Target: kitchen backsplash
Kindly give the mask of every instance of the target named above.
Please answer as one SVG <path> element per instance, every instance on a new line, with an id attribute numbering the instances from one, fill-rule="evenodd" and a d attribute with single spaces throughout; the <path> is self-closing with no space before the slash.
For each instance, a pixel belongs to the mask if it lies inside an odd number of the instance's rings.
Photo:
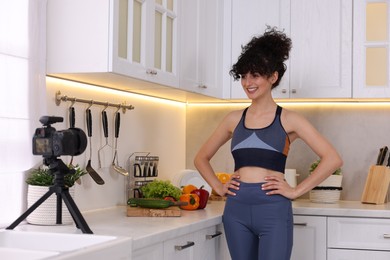
<path id="1" fill-rule="evenodd" d="M 375 164 L 380 147 L 390 146 L 390 103 L 335 103 L 280 103 L 282 107 L 296 111 L 306 117 L 323 135 L 327 137 L 340 153 L 344 161 L 343 169 L 343 189 L 341 198 L 345 200 L 360 200 L 370 165 Z M 244 108 L 250 104 L 224 105 L 194 105 L 187 106 L 186 138 L 187 168 L 194 169 L 193 158 L 203 142 L 207 139 L 228 112 L 232 110 Z M 300 138 L 292 144 L 287 162 L 287 168 L 296 168 L 299 175 L 298 182 L 307 176 L 310 165 L 317 157 Z M 234 166 L 230 151 L 230 141 L 219 150 L 212 162 L 216 171 L 232 172 Z M 308 194 L 302 197 L 308 198 Z"/>

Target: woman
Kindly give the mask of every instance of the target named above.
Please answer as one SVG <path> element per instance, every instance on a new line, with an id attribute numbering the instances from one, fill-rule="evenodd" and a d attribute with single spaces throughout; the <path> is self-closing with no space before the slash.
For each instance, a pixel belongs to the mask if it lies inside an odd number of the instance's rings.
<path id="1" fill-rule="evenodd" d="M 274 28 L 268 27 L 262 36 L 253 38 L 247 45 L 242 48 L 242 53 L 230 72 L 235 80 L 239 79 L 246 94 L 251 101 L 251 105 L 243 110 L 230 112 L 224 119 L 196 155 L 194 162 L 196 167 L 207 182 L 221 196 L 228 195 L 223 216 L 223 222 L 229 249 L 232 259 L 237 260 L 250 260 L 254 259 L 271 260 L 290 259 L 292 247 L 292 234 L 293 226 L 291 200 L 297 198 L 309 191 L 320 183 L 342 165 L 342 160 L 334 148 L 305 118 L 294 112 L 282 108 L 276 104 L 271 95 L 271 90 L 278 85 L 286 70 L 284 61 L 288 59 L 292 41 L 283 33 Z M 290 144 L 300 137 L 322 160 L 313 173 L 295 187 L 290 187 L 284 179 L 285 164 Z M 235 172 L 230 182 L 223 184 L 218 180 L 210 163 L 211 159 L 221 146 L 231 139 L 232 154 L 235 162 Z"/>

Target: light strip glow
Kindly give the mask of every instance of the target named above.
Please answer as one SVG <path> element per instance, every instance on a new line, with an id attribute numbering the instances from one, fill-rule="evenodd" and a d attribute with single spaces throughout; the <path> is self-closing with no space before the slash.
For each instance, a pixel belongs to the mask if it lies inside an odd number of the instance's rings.
<path id="1" fill-rule="evenodd" d="M 119 95 L 122 97 L 126 97 L 152 102 L 156 102 L 169 105 L 173 105 L 181 107 L 185 107 L 186 103 L 181 102 L 167 99 L 160 98 L 129 92 L 123 90 L 113 89 L 101 86 L 93 85 L 85 83 L 78 82 L 46 76 L 46 81 L 54 84 L 58 84 L 66 86 L 67 88 L 70 87 L 94 92 L 98 91 L 102 93 L 114 95 Z"/>

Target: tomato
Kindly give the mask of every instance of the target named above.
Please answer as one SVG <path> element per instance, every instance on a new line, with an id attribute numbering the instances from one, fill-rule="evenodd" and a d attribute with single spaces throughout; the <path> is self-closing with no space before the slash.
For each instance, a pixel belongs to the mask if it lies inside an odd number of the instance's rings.
<path id="1" fill-rule="evenodd" d="M 181 205 L 180 208 L 186 210 L 196 210 L 199 206 L 200 199 L 198 195 L 196 194 L 182 194 L 180 197 L 180 201 L 186 202 L 189 204 L 185 205 Z"/>
<path id="2" fill-rule="evenodd" d="M 189 184 L 187 185 L 182 188 L 182 192 L 185 194 L 190 194 L 192 191 L 197 189 L 197 187 L 191 184 Z"/>
<path id="3" fill-rule="evenodd" d="M 173 197 L 171 196 L 167 196 L 163 198 L 165 199 L 164 200 L 175 202 L 177 200 Z"/>

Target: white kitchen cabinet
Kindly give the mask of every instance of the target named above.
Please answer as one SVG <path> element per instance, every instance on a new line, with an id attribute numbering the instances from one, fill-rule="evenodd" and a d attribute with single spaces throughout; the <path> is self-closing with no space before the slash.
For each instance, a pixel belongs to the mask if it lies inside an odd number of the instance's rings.
<path id="1" fill-rule="evenodd" d="M 245 45 L 252 37 L 263 33 L 266 25 L 275 26 L 284 30 L 292 39 L 292 48 L 290 58 L 286 63 L 287 71 L 278 87 L 273 90 L 273 97 L 278 98 L 351 98 L 352 56 L 352 0 L 334 0 L 328 1 L 314 0 L 275 1 L 257 0 L 233 1 L 232 14 L 232 63 L 235 63 L 241 51 L 241 45 Z M 232 83 L 232 98 L 247 98 L 238 81 Z"/>
<path id="2" fill-rule="evenodd" d="M 326 260 L 327 245 L 326 244 L 327 231 L 326 226 L 326 217 L 318 216 L 310 216 L 294 215 L 294 232 L 293 249 L 291 259 L 294 260 Z"/>
<path id="3" fill-rule="evenodd" d="M 390 13 L 390 0 L 381 0 L 375 1 L 363 0 L 354 2 L 354 25 L 353 38 L 354 46 L 353 57 L 354 61 L 353 74 L 353 98 L 390 98 L 390 77 L 389 73 L 390 63 L 389 43 L 390 29 L 389 23 Z"/>
<path id="4" fill-rule="evenodd" d="M 352 0 L 332 0 L 328 1 L 316 0 L 295 0 L 291 2 L 291 23 L 290 27 L 293 46 L 291 51 L 290 62 L 290 98 L 351 98 L 352 80 Z"/>
<path id="5" fill-rule="evenodd" d="M 177 0 L 158 1 L 152 0 L 52 0 L 48 2 L 47 15 L 47 74 L 56 76 L 105 86 L 114 84 L 117 88 L 127 89 L 140 88 L 140 85 L 127 81 L 129 77 L 145 81 L 174 87 L 178 87 L 178 26 L 177 13 L 178 7 Z"/>
<path id="6" fill-rule="evenodd" d="M 386 255 L 390 260 L 390 219 L 368 218 L 358 218 L 328 217 L 328 247 L 331 251 L 332 258 L 328 258 L 331 260 L 336 259 L 364 259 L 363 256 L 371 256 L 376 258 L 374 259 L 383 259 Z M 345 255 L 349 258 L 340 258 Z M 353 258 L 354 255 L 358 258 Z"/>
<path id="7" fill-rule="evenodd" d="M 216 260 L 219 254 L 219 242 L 223 234 L 222 232 L 217 230 L 217 226 L 212 226 L 188 234 L 182 235 L 172 239 L 168 239 L 157 244 L 133 251 L 132 259 L 139 260 L 172 260 L 193 259 L 212 260 Z"/>
<path id="8" fill-rule="evenodd" d="M 282 0 L 271 1 L 263 0 L 232 0 L 232 27 L 231 31 L 232 35 L 231 40 L 232 41 L 231 52 L 232 65 L 237 62 L 238 58 L 242 51 L 241 47 L 247 44 L 251 40 L 253 36 L 257 36 L 264 33 L 267 25 L 276 26 L 281 29 L 284 29 L 286 33 L 289 33 L 290 25 L 289 26 L 290 12 L 290 1 Z M 240 80 L 235 81 L 231 77 L 231 99 L 247 99 L 247 96 L 242 88 Z M 286 73 L 281 83 L 277 88 L 286 89 L 289 81 L 288 79 L 289 75 Z M 281 93 L 277 93 L 277 97 L 289 97 L 288 91 Z"/>
<path id="9" fill-rule="evenodd" d="M 228 71 L 230 62 L 230 30 L 231 24 L 230 15 L 231 1 L 221 0 L 210 1 L 204 0 L 181 0 L 180 19 L 180 41 L 181 47 L 180 60 L 180 88 L 189 91 L 219 98 L 230 98 L 230 88 L 223 87 L 230 84 L 230 80 L 228 75 Z"/>
<path id="10" fill-rule="evenodd" d="M 390 258 L 390 252 L 371 251 L 353 250 L 333 249 L 329 249 L 328 252 L 328 260 L 365 260 L 369 259 L 380 260 L 389 260 Z"/>
<path id="11" fill-rule="evenodd" d="M 163 256 L 164 252 L 164 247 L 163 242 L 153 245 L 133 251 L 132 255 L 132 259 L 135 260 L 144 260 L 159 259 Z"/>

